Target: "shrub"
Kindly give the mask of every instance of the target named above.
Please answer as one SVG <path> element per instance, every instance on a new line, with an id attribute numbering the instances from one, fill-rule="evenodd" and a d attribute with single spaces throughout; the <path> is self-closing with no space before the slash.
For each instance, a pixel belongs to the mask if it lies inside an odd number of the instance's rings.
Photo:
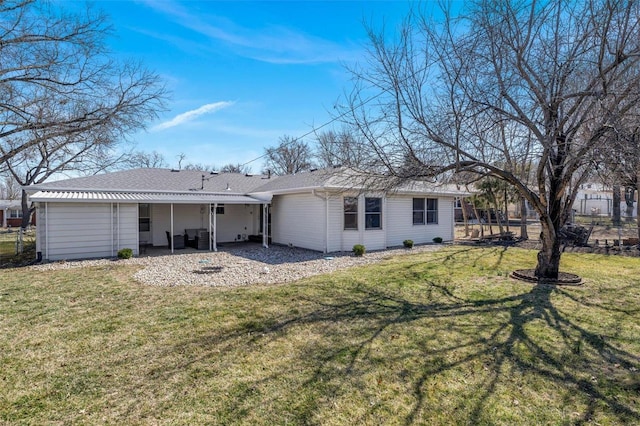
<path id="1" fill-rule="evenodd" d="M 435 237 L 434 239 L 433 237 L 433 242 L 439 244 L 443 242 L 443 241 L 442 237 Z"/>
<path id="2" fill-rule="evenodd" d="M 413 240 L 409 239 L 407 239 L 403 241 L 403 243 L 404 247 L 408 248 L 412 248 L 414 244 Z"/>
<path id="3" fill-rule="evenodd" d="M 133 250 L 130 248 L 122 248 L 124 249 L 120 249 L 117 253 L 117 257 L 120 259 L 127 259 L 132 257 L 133 255 Z"/>
<path id="4" fill-rule="evenodd" d="M 353 246 L 353 249 L 352 249 L 355 256 L 362 256 L 365 252 L 366 251 L 365 246 L 360 244 L 357 244 Z"/>

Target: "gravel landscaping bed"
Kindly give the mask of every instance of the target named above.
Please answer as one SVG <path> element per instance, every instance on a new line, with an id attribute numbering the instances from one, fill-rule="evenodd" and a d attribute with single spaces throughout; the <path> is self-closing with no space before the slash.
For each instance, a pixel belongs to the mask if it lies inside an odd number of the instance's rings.
<path id="1" fill-rule="evenodd" d="M 260 283 L 268 284 L 294 281 L 304 277 L 328 273 L 341 269 L 375 263 L 395 255 L 438 250 L 443 245 L 432 245 L 416 246 L 412 249 L 395 249 L 372 252 L 358 258 L 347 252 L 326 254 L 295 248 L 276 246 L 266 249 L 256 244 L 239 247 L 226 247 L 217 252 L 201 252 L 156 256 L 146 256 L 124 260 L 117 260 L 117 263 L 139 265 L 144 267 L 133 276 L 139 281 L 148 285 L 167 286 L 193 285 L 206 286 L 239 286 Z M 95 259 L 91 260 L 55 262 L 30 266 L 39 271 L 104 265 L 113 264 L 113 259 Z"/>

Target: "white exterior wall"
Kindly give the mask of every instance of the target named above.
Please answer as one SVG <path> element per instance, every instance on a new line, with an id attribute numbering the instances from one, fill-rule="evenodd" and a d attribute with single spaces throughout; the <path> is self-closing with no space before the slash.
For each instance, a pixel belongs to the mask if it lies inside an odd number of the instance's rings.
<path id="1" fill-rule="evenodd" d="M 38 228 L 39 238 L 38 251 L 41 251 L 45 260 L 55 260 L 106 257 L 116 256 L 118 250 L 122 248 L 130 248 L 138 255 L 137 214 L 137 204 L 125 204 L 97 203 L 93 204 L 67 203 L 40 203 L 39 219 L 43 219 Z"/>
<path id="2" fill-rule="evenodd" d="M 413 240 L 415 244 L 431 243 L 434 237 L 441 237 L 445 241 L 453 240 L 453 212 L 454 202 L 453 198 L 438 198 L 438 224 L 413 225 L 413 196 L 394 196 L 388 198 L 387 203 L 388 218 L 387 223 L 387 245 L 390 247 L 402 245 L 404 240 L 409 239 Z M 436 198 L 438 197 L 417 197 L 415 198 Z"/>
<path id="3" fill-rule="evenodd" d="M 244 204 L 236 205 L 226 204 L 224 207 L 224 214 L 219 214 L 216 219 L 217 223 L 217 242 L 223 243 L 225 242 L 242 241 L 247 240 L 248 235 L 253 234 L 253 206 Z"/>
<path id="4" fill-rule="evenodd" d="M 326 226 L 325 213 L 326 209 L 325 200 L 312 194 L 291 194 L 274 196 L 271 203 L 272 209 L 272 226 L 271 230 L 272 242 L 276 244 L 291 245 L 297 247 L 320 251 L 325 251 L 325 232 Z"/>

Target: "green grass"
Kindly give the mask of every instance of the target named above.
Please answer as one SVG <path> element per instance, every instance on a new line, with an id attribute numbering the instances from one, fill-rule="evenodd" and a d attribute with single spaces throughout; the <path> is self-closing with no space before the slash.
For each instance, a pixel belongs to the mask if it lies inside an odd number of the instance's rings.
<path id="1" fill-rule="evenodd" d="M 143 286 L 130 279 L 135 269 L 114 263 L 106 267 L 45 272 L 20 269 L 0 270 L 0 421 L 9 424 L 328 424 L 472 424 L 476 425 L 549 424 L 640 424 L 640 259 L 565 253 L 562 269 L 582 275 L 587 283 L 580 287 L 533 286 L 507 278 L 512 269 L 533 267 L 536 253 L 520 249 L 453 247 L 432 253 L 402 256 L 381 264 L 281 285 L 228 289 Z"/>

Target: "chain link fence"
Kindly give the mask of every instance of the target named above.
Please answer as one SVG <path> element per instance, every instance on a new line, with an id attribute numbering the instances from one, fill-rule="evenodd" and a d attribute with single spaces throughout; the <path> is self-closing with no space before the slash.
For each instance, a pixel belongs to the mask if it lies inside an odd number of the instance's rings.
<path id="1" fill-rule="evenodd" d="M 0 229 L 0 267 L 23 263 L 27 261 L 35 259 L 35 228 L 31 228 L 21 232 L 21 228 L 8 228 L 4 229 Z"/>

